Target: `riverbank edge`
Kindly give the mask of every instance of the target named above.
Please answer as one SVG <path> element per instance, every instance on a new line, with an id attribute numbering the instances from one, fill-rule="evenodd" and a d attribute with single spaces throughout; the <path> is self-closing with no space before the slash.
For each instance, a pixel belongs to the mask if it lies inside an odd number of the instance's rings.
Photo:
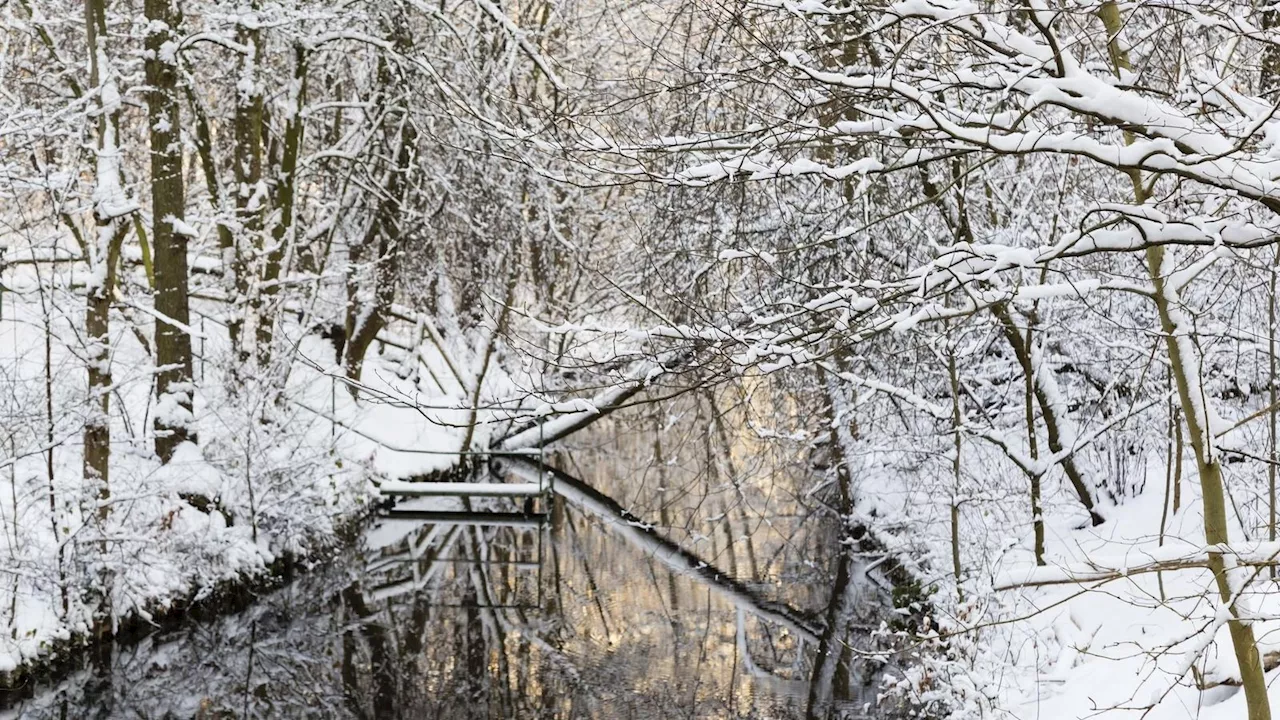
<path id="1" fill-rule="evenodd" d="M 336 518 L 333 533 L 317 533 L 308 539 L 314 546 L 305 553 L 284 552 L 263 567 L 209 586 L 194 587 L 184 596 L 177 598 L 154 598 L 146 619 L 136 611 L 120 619 L 114 632 L 96 636 L 91 633 L 76 633 L 65 639 L 50 643 L 42 653 L 5 672 L 0 672 L 0 710 L 11 707 L 14 703 L 28 697 L 39 686 L 55 683 L 90 664 L 117 643 L 135 642 L 155 633 L 175 630 L 185 622 L 217 619 L 244 610 L 261 596 L 284 587 L 304 573 L 349 549 L 359 539 L 361 532 L 388 503 L 372 491 L 358 510 Z M 482 465 L 470 457 L 459 456 L 451 466 L 412 479 L 416 481 L 448 481 L 463 478 Z"/>
<path id="2" fill-rule="evenodd" d="M 262 567 L 208 586 L 193 587 L 185 596 L 174 598 L 154 598 L 146 611 L 148 618 L 135 610 L 120 619 L 114 632 L 104 634 L 76 633 L 47 645 L 41 654 L 25 661 L 13 669 L 0 674 L 0 709 L 4 709 L 27 697 L 39 686 L 58 682 L 78 670 L 88 666 L 118 643 L 136 642 L 152 634 L 176 629 L 185 622 L 211 620 L 243 610 L 262 595 L 284 587 L 298 576 L 349 548 L 380 507 L 375 495 L 357 511 L 338 518 L 333 533 L 316 534 L 308 539 L 314 545 L 306 552 L 284 552 Z"/>

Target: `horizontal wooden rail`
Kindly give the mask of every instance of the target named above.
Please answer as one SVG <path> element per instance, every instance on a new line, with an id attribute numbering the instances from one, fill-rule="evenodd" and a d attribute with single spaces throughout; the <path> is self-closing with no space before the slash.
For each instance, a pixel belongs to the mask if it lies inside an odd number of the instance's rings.
<path id="1" fill-rule="evenodd" d="M 548 523 L 549 515 L 542 513 L 527 514 L 508 512 L 474 512 L 452 511 L 411 510 L 391 509 L 382 515 L 384 519 L 467 526 L 502 527 L 519 527 L 536 528 Z"/>
<path id="2" fill-rule="evenodd" d="M 465 497 L 532 497 L 540 495 L 547 491 L 548 485 L 540 483 L 480 483 L 458 482 L 420 482 L 386 481 L 380 485 L 380 493 L 385 496 L 428 497 L 450 496 Z"/>

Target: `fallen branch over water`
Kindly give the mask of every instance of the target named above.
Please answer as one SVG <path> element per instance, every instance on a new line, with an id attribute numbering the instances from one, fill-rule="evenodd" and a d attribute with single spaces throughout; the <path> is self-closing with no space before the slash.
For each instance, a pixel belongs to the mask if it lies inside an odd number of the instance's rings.
<path id="1" fill-rule="evenodd" d="M 627 373 L 625 378 L 615 386 L 605 389 L 588 400 L 582 401 L 580 410 L 561 414 L 523 426 L 493 443 L 492 447 L 500 450 L 513 451 L 546 446 L 584 428 L 624 405 L 627 401 L 647 388 L 657 377 L 684 367 L 692 357 L 690 351 L 669 354 L 662 360 L 637 362 Z"/>
<path id="2" fill-rule="evenodd" d="M 668 567 L 676 574 L 694 579 L 719 594 L 735 607 L 780 624 L 815 644 L 821 638 L 823 627 L 802 617 L 798 611 L 782 603 L 768 600 L 720 569 L 654 531 L 651 525 L 622 508 L 617 502 L 581 481 L 560 471 L 518 458 L 501 460 L 500 466 L 524 481 L 537 482 L 549 475 L 552 479 L 550 485 L 553 492 L 575 505 L 596 515 L 625 540 Z"/>

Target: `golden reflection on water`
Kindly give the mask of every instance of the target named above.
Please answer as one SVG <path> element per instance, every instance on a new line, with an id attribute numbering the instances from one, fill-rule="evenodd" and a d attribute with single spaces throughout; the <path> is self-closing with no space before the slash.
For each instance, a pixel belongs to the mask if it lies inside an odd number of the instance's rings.
<path id="1" fill-rule="evenodd" d="M 712 583 L 675 571 L 592 514 L 558 498 L 548 533 L 540 588 L 531 588 L 530 579 L 492 566 L 486 577 L 499 604 L 533 603 L 541 589 L 537 607 L 455 611 L 455 617 L 440 615 L 428 630 L 443 662 L 424 677 L 424 697 L 447 695 L 465 684 L 451 659 L 467 656 L 465 627 L 491 612 L 483 678 L 474 678 L 472 717 L 785 717 L 803 713 L 814 642 L 736 606 Z M 609 496 L 664 535 L 766 599 L 809 611 L 820 610 L 827 597 L 822 531 L 796 499 L 805 490 L 783 464 L 772 462 L 769 474 L 753 461 L 766 449 L 742 433 L 727 433 L 729 449 L 714 432 L 710 444 L 697 433 L 664 433 L 662 443 L 624 423 L 612 423 L 572 450 L 547 458 Z M 510 558 L 533 549 L 532 533 L 509 532 L 490 541 Z M 474 582 L 476 575 L 454 567 L 436 597 L 447 597 L 446 587 Z"/>
<path id="2" fill-rule="evenodd" d="M 779 718 L 803 716 L 825 604 L 831 595 L 833 528 L 830 520 L 811 513 L 817 502 L 807 495 L 816 478 L 799 443 L 762 442 L 750 426 L 752 399 L 717 424 L 704 398 L 671 406 L 660 415 L 639 411 L 608 421 L 545 459 L 608 497 L 568 492 L 567 480 L 548 508 L 540 498 L 530 511 L 549 514 L 546 526 L 495 527 L 389 522 L 368 532 L 369 549 L 347 555 L 233 615 L 118 649 L 110 664 L 34 692 L 15 717 L 196 717 L 523 718 Z M 470 510 L 522 511 L 512 500 L 473 500 Z"/>

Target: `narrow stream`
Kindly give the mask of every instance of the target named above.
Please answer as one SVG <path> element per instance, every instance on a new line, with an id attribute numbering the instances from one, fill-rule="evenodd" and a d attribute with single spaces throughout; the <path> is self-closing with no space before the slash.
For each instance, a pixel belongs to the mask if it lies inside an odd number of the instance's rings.
<path id="1" fill-rule="evenodd" d="M 835 525 L 785 507 L 763 520 L 728 523 L 728 531 L 703 533 L 680 518 L 696 499 L 640 501 L 669 494 L 666 488 L 640 492 L 645 479 L 588 467 L 589 481 L 527 461 L 506 461 L 486 470 L 485 482 L 542 482 L 553 492 L 536 498 L 413 498 L 396 505 L 408 515 L 374 522 L 351 550 L 232 615 L 116 645 L 109 660 L 29 692 L 0 713 L 0 718 L 707 718 L 889 717 L 875 704 L 880 666 L 861 661 L 850 648 L 872 645 L 864 626 L 878 622 L 886 603 L 884 593 L 860 574 L 858 560 L 833 557 Z M 845 648 L 823 664 L 819 648 Z M 834 620 L 845 637 L 832 639 L 825 629 Z"/>

